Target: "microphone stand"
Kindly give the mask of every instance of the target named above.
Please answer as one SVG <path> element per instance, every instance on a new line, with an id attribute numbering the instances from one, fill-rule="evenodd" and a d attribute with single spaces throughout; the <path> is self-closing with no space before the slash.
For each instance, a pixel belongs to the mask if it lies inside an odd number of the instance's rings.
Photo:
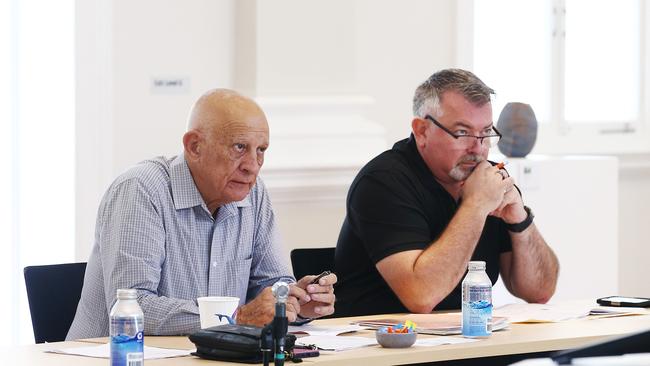
<path id="1" fill-rule="evenodd" d="M 273 286 L 272 290 L 273 294 L 276 299 L 275 310 L 275 315 L 272 323 L 274 350 L 275 351 L 274 362 L 274 366 L 283 366 L 285 359 L 285 350 L 286 336 L 288 328 L 288 320 L 286 314 L 286 302 L 290 290 L 288 284 L 279 280 Z"/>
<path id="2" fill-rule="evenodd" d="M 284 350 L 285 348 L 285 341 L 288 328 L 288 320 L 286 316 L 286 304 L 281 302 L 277 302 L 275 308 L 275 316 L 273 322 L 273 335 L 275 347 L 275 355 L 274 362 L 275 366 L 284 366 L 285 356 Z"/>
<path id="3" fill-rule="evenodd" d="M 273 322 L 266 325 L 262 330 L 260 347 L 262 352 L 263 358 L 263 366 L 269 366 L 270 356 L 273 351 L 273 347 L 274 341 L 273 336 Z"/>

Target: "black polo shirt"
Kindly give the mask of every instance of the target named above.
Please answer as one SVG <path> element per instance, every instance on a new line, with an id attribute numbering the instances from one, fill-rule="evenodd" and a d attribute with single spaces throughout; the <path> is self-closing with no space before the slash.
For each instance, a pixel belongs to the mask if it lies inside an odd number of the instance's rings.
<path id="1" fill-rule="evenodd" d="M 335 268 L 339 281 L 336 288 L 336 316 L 350 316 L 385 313 L 408 312 L 378 272 L 375 266 L 380 260 L 395 253 L 417 249 L 425 249 L 440 236 L 456 212 L 459 203 L 437 182 L 418 152 L 413 136 L 398 142 L 392 148 L 373 159 L 358 173 L 349 190 L 346 207 L 347 213 L 339 235 L 335 257 Z M 493 283 L 497 282 L 499 271 L 499 257 L 502 252 L 511 251 L 511 240 L 503 221 L 489 215 L 471 260 L 486 260 L 487 273 Z M 461 282 L 435 309 L 458 309 L 461 305 Z"/>

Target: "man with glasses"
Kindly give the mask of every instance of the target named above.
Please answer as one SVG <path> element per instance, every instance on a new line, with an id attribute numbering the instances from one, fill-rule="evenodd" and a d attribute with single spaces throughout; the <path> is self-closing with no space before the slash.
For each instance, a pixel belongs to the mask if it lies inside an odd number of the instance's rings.
<path id="1" fill-rule="evenodd" d="M 501 136 L 493 124 L 491 96 L 495 92 L 469 71 L 454 69 L 438 71 L 416 89 L 413 104 L 412 134 L 372 160 L 359 173 L 350 187 L 346 205 L 347 213 L 337 244 L 335 260 L 338 278 L 336 316 L 407 312 L 425 313 L 435 310 L 461 308 L 461 283 L 470 260 L 487 261 L 487 274 L 494 284 L 500 275 L 509 291 L 528 302 L 546 302 L 554 294 L 559 266 L 556 256 L 546 243 L 533 222 L 533 213 L 523 202 L 520 192 L 502 167 L 486 160 L 489 150 L 496 145 Z"/>

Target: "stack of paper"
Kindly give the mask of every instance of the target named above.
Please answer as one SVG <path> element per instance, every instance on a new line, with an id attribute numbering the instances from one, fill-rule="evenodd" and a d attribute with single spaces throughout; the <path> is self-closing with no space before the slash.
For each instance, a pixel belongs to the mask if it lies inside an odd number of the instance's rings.
<path id="1" fill-rule="evenodd" d="M 599 306 L 591 309 L 589 315 L 594 315 L 600 317 L 598 318 L 607 317 L 623 316 L 632 315 L 637 315 L 650 314 L 646 309 L 635 307 L 615 307 L 603 306 Z"/>
<path id="2" fill-rule="evenodd" d="M 609 316 L 607 317 L 617 316 L 647 314 L 648 313 L 645 309 L 624 307 L 615 307 L 595 306 L 573 302 L 566 302 L 558 304 L 508 304 L 495 309 L 494 312 L 495 316 L 507 317 L 511 323 L 537 323 L 558 322 L 581 318 L 591 315 Z"/>
<path id="3" fill-rule="evenodd" d="M 359 321 L 354 323 L 359 325 L 377 329 L 383 326 L 394 326 L 400 323 L 404 323 L 407 319 L 416 323 L 416 331 L 423 334 L 442 335 L 446 335 L 461 334 L 461 328 L 462 316 L 460 312 L 455 313 L 433 314 L 411 314 L 395 317 L 388 319 L 374 319 Z M 509 324 L 507 318 L 494 316 L 492 323 L 492 330 L 494 331 L 506 328 Z"/>
<path id="4" fill-rule="evenodd" d="M 534 323 L 557 322 L 569 320 L 587 316 L 591 307 L 580 306 L 582 305 L 564 304 L 555 305 L 553 304 L 508 304 L 494 309 L 494 314 L 498 316 L 507 317 L 511 323 Z"/>

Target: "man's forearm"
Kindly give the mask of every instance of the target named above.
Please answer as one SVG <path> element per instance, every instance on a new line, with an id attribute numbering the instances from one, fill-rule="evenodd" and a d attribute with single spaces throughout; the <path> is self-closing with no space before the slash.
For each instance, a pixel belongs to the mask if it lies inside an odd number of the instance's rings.
<path id="1" fill-rule="evenodd" d="M 200 329 L 200 321 L 198 307 L 193 300 L 176 299 L 165 297 L 160 297 L 153 294 L 148 294 L 139 297 L 139 303 L 144 312 L 145 326 L 145 334 L 152 335 L 187 335 Z"/>
<path id="2" fill-rule="evenodd" d="M 422 313 L 430 311 L 452 291 L 465 273 L 467 263 L 470 259 L 482 232 L 487 216 L 469 205 L 461 205 L 456 213 L 440 237 L 419 254 L 404 252 L 386 258 L 378 263 L 378 269 L 387 280 L 400 299 L 410 311 Z M 409 263 L 410 267 L 404 269 L 404 262 Z"/>
<path id="3" fill-rule="evenodd" d="M 470 259 L 480 237 L 485 223 L 486 216 L 471 208 L 465 208 L 461 206 L 458 211 L 440 237 L 421 254 L 415 264 L 414 269 L 415 274 L 431 278 L 431 273 L 436 273 L 435 277 L 440 279 L 444 287 L 450 291 L 454 288 L 465 272 L 467 263 Z"/>
<path id="4" fill-rule="evenodd" d="M 512 261 L 510 275 L 510 286 L 513 293 L 519 297 L 529 302 L 536 302 L 543 303 L 547 302 L 554 293 L 558 277 L 559 267 L 559 263 L 552 249 L 548 246 L 540 233 L 534 224 L 529 229 L 519 233 L 511 233 L 512 245 Z"/>

